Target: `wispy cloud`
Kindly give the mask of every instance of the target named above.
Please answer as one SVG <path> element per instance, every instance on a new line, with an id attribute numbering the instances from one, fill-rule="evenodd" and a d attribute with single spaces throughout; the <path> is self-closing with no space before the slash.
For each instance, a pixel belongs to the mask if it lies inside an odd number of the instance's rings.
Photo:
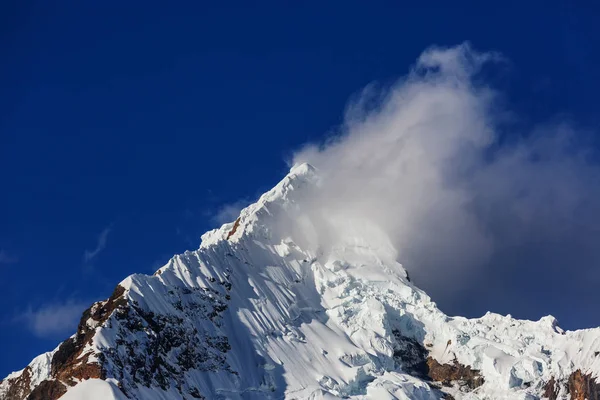
<path id="1" fill-rule="evenodd" d="M 217 212 L 212 218 L 212 222 L 219 225 L 230 222 L 235 221 L 239 217 L 241 210 L 250 204 L 250 201 L 247 199 L 241 199 L 234 202 L 222 205 L 217 211 Z"/>
<path id="2" fill-rule="evenodd" d="M 89 304 L 80 301 L 69 300 L 64 303 L 54 303 L 45 305 L 37 309 L 29 308 L 15 318 L 15 322 L 24 322 L 29 330 L 38 337 L 54 337 L 66 334 L 71 333 L 75 330 L 83 312 Z"/>
<path id="3" fill-rule="evenodd" d="M 9 254 L 9 253 L 4 250 L 0 250 L 0 265 L 5 264 L 13 264 L 18 262 L 19 260 L 17 256 Z"/>
<path id="4" fill-rule="evenodd" d="M 92 262 L 105 248 L 107 243 L 107 239 L 110 232 L 111 232 L 112 226 L 109 226 L 102 231 L 99 235 L 96 247 L 92 250 L 85 250 L 83 257 L 84 264 L 88 264 Z"/>

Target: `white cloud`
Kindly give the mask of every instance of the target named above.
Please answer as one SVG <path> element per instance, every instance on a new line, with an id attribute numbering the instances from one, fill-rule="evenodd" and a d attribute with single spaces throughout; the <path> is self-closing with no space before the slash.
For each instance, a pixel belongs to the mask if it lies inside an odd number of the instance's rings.
<path id="1" fill-rule="evenodd" d="M 212 221 L 216 224 L 220 225 L 231 222 L 235 221 L 239 217 L 241 210 L 251 203 L 246 199 L 241 199 L 231 203 L 225 204 L 220 207 L 217 211 L 216 215 L 212 216 Z"/>
<path id="2" fill-rule="evenodd" d="M 311 144 L 296 152 L 293 163 L 308 162 L 319 169 L 324 185 L 308 203 L 325 226 L 318 231 L 331 233 L 325 241 L 331 244 L 344 238 L 348 221 L 369 221 L 387 233 L 398 253 L 397 257 L 410 271 L 412 277 L 439 299 L 454 302 L 464 288 L 478 290 L 498 277 L 489 270 L 516 267 L 512 272 L 528 279 L 534 274 L 554 268 L 557 274 L 564 273 L 573 262 L 588 261 L 580 266 L 589 270 L 594 260 L 600 260 L 600 251 L 592 244 L 600 239 L 596 226 L 600 226 L 600 170 L 587 157 L 588 148 L 577 143 L 583 135 L 564 123 L 555 123 L 537 127 L 530 132 L 517 132 L 514 113 L 499 104 L 501 95 L 480 79 L 482 69 L 503 59 L 496 53 L 477 53 L 467 43 L 453 48 L 430 48 L 423 53 L 407 76 L 386 91 L 376 91 L 369 87 L 348 107 L 345 122 L 338 135 L 319 145 Z"/>
<path id="3" fill-rule="evenodd" d="M 88 307 L 85 303 L 74 301 L 68 301 L 65 303 L 56 303 L 43 306 L 35 310 L 30 308 L 17 317 L 15 321 L 24 321 L 29 329 L 37 336 L 42 337 L 53 337 L 71 333 L 75 330 L 83 312 Z"/>
<path id="4" fill-rule="evenodd" d="M 92 250 L 85 250 L 83 257 L 84 263 L 88 264 L 92 261 L 105 249 L 107 242 L 108 235 L 111 231 L 111 227 L 109 226 L 102 231 L 99 236 L 96 247 Z"/>

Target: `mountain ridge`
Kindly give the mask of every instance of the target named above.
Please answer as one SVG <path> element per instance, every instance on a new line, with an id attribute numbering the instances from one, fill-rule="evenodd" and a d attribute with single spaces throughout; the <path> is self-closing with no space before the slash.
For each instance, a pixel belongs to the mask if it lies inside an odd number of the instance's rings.
<path id="1" fill-rule="evenodd" d="M 293 167 L 282 181 L 241 212 L 237 220 L 203 234 L 200 249 L 175 256 L 152 276 L 135 274 L 121 281 L 109 299 L 95 303 L 84 312 L 76 333 L 52 351 L 37 357 L 24 369 L 9 375 L 0 384 L 0 400 L 44 399 L 84 399 L 103 392 L 102 398 L 127 399 L 251 399 L 274 398 L 307 399 L 329 398 L 470 399 L 598 399 L 600 395 L 600 328 L 564 332 L 551 315 L 532 322 L 492 313 L 473 319 L 445 316 L 433 301 L 410 281 L 386 235 L 367 221 L 335 221 L 332 216 L 309 213 L 305 205 L 323 182 L 317 170 L 305 163 Z M 323 219 L 330 223 L 343 224 L 344 236 L 333 239 L 323 229 Z"/>

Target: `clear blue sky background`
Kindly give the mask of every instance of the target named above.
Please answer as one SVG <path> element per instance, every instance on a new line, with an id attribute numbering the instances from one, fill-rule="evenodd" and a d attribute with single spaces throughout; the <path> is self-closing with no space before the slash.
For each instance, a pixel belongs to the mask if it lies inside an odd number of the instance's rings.
<path id="1" fill-rule="evenodd" d="M 0 376 L 23 367 L 33 356 L 51 349 L 71 333 L 76 316 L 88 303 L 107 297 L 119 280 L 134 272 L 151 273 L 175 253 L 198 247 L 200 234 L 215 225 L 211 218 L 222 204 L 253 197 L 272 186 L 288 170 L 283 160 L 302 143 L 320 138 L 340 121 L 348 97 L 373 81 L 388 83 L 404 74 L 422 50 L 433 44 L 454 45 L 469 39 L 476 49 L 501 51 L 511 62 L 510 72 L 496 82 L 518 112 L 535 122 L 563 114 L 590 127 L 598 127 L 600 99 L 600 11 L 592 1 L 462 2 L 431 1 L 421 6 L 414 2 L 385 1 L 275 2 L 251 6 L 248 2 L 178 2 L 6 1 L 0 5 L 0 340 Z M 572 311 L 572 305 L 554 311 L 541 302 L 514 311 L 503 298 L 448 312 L 478 315 L 489 309 L 532 319 L 553 312 L 567 329 L 600 324 L 600 315 Z"/>

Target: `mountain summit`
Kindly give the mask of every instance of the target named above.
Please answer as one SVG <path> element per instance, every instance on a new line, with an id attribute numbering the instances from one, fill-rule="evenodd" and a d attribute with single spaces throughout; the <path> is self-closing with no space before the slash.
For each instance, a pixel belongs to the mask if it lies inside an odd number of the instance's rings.
<path id="1" fill-rule="evenodd" d="M 307 164 L 296 165 L 281 182 L 242 212 L 237 220 L 203 235 L 200 249 L 175 256 L 152 276 L 133 274 L 118 284 L 109 299 L 95 303 L 83 313 L 77 331 L 54 350 L 36 357 L 27 367 L 6 377 L 0 384 L 0 400 L 111 399 L 333 399 L 340 398 L 373 399 L 577 399 L 600 399 L 600 329 L 563 332 L 551 315 L 535 322 L 489 313 L 479 319 L 446 316 L 425 293 L 412 284 L 384 232 L 365 221 L 334 220 L 310 211 L 311 194 L 323 184 L 316 169 Z M 326 228 L 328 223 L 343 224 L 344 235 L 332 236 Z"/>

